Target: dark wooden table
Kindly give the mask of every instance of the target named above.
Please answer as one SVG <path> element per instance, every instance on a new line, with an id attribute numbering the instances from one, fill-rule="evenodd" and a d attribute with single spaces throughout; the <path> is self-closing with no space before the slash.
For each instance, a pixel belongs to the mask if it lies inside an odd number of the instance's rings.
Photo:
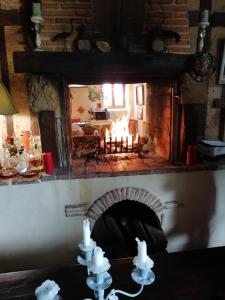
<path id="1" fill-rule="evenodd" d="M 134 299 L 151 300 L 149 299 L 160 300 L 225 300 L 225 247 L 218 247 L 209 249 L 158 255 L 153 255 L 152 257 L 155 263 L 154 270 L 156 277 L 156 281 L 151 285 L 145 287 L 143 293 Z M 0 274 L 0 300 L 11 299 L 35 299 L 34 294 L 35 288 L 41 284 L 44 280 L 49 279 L 55 280 L 61 288 L 61 294 L 64 300 L 71 299 L 76 300 L 80 300 L 86 297 L 90 297 L 94 299 L 93 294 L 86 286 L 85 282 L 86 276 L 86 269 L 78 265 L 46 269 L 40 269 Z M 140 287 L 132 281 L 130 274 L 132 267 L 132 258 L 112 260 L 110 272 L 113 278 L 113 283 L 111 288 L 116 288 L 123 289 L 130 292 L 136 292 Z M 125 297 L 120 297 L 120 299 L 130 299 Z"/>

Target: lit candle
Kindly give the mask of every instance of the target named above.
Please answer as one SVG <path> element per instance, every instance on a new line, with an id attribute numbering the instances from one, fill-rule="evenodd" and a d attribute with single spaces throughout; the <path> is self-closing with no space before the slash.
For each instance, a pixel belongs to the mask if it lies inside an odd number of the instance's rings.
<path id="1" fill-rule="evenodd" d="M 32 4 L 32 8 L 33 16 L 40 17 L 41 17 L 41 4 L 39 3 L 33 2 Z"/>
<path id="2" fill-rule="evenodd" d="M 201 22 L 205 22 L 208 23 L 209 21 L 209 10 L 205 9 L 201 12 Z"/>
<path id="3" fill-rule="evenodd" d="M 147 260 L 147 249 L 146 242 L 144 241 L 140 241 L 137 237 L 136 240 L 138 244 L 138 259 L 140 263 L 145 263 Z"/>
<path id="4" fill-rule="evenodd" d="M 101 267 L 103 265 L 104 259 L 104 253 L 100 247 L 96 247 L 94 250 L 93 261 L 95 266 L 97 267 Z"/>
<path id="5" fill-rule="evenodd" d="M 83 221 L 83 240 L 84 246 L 90 246 L 90 224 L 88 219 L 87 219 Z"/>

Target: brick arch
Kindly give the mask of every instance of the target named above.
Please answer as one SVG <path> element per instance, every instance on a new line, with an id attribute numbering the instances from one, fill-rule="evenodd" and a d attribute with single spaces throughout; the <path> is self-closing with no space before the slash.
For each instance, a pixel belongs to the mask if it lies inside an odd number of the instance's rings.
<path id="1" fill-rule="evenodd" d="M 91 220 L 92 226 L 102 214 L 109 208 L 114 204 L 122 201 L 127 200 L 136 201 L 144 204 L 154 211 L 158 217 L 162 210 L 166 209 L 167 207 L 159 198 L 148 191 L 144 189 L 135 187 L 124 187 L 122 188 L 115 189 L 106 193 L 101 197 L 97 199 L 87 211 L 86 216 Z"/>

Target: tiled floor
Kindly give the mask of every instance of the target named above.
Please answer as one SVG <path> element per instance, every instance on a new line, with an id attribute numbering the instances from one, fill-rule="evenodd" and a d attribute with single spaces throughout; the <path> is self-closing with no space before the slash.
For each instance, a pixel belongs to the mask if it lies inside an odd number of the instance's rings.
<path id="1" fill-rule="evenodd" d="M 136 154 L 118 154 L 110 155 L 104 155 L 89 159 L 87 158 L 73 159 L 71 165 L 71 178 L 77 178 L 100 177 L 108 176 L 131 175 L 148 174 L 152 173 L 157 170 L 157 174 L 161 170 L 173 170 L 178 167 L 173 165 L 167 160 L 154 154 L 150 154 L 146 157 L 140 157 Z"/>

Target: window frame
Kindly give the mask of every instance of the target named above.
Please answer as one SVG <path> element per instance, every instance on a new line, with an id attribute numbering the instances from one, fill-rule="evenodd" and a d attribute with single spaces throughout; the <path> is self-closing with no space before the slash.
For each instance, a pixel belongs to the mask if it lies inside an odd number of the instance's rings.
<path id="1" fill-rule="evenodd" d="M 119 83 L 106 83 L 111 85 L 112 101 L 112 105 L 110 106 L 105 106 L 104 101 L 104 95 L 103 98 L 103 103 L 104 107 L 105 107 L 110 110 L 122 109 L 126 109 L 126 97 L 125 92 L 126 94 L 125 84 Z M 115 105 L 115 96 L 114 85 L 116 84 L 120 84 L 122 86 L 122 90 L 123 98 L 122 100 L 123 104 L 121 105 Z M 103 90 L 103 96 L 104 94 L 104 88 Z M 103 85 L 104 87 L 104 84 Z"/>

